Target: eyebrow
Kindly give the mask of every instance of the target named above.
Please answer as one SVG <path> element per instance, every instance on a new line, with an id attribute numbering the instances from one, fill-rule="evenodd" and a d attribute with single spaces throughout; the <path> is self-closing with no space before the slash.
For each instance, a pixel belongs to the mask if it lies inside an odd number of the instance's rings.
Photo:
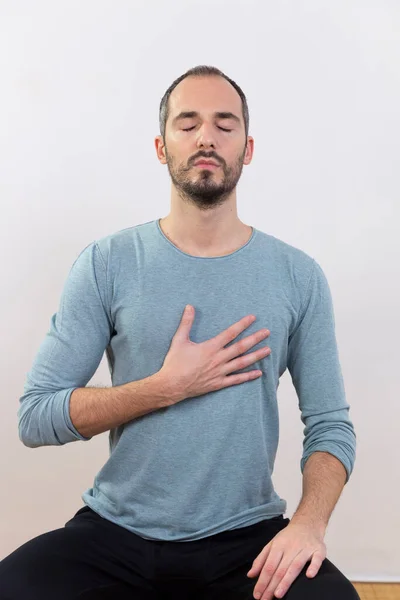
<path id="1" fill-rule="evenodd" d="M 181 111 L 173 120 L 174 126 L 179 120 L 187 118 L 192 118 L 200 116 L 197 111 Z M 238 116 L 231 112 L 225 112 L 215 112 L 213 116 L 218 119 L 232 119 L 240 124 L 241 122 Z"/>

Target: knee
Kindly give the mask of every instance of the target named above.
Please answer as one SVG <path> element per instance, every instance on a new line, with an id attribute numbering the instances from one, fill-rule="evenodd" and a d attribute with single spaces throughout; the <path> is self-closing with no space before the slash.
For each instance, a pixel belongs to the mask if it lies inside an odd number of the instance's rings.
<path id="1" fill-rule="evenodd" d="M 308 600 L 361 600 L 353 584 L 341 573 L 337 571 L 332 573 L 317 574 L 314 578 L 309 578 L 304 575 L 296 580 L 288 591 L 285 600 L 300 600 L 304 598 Z"/>
<path id="2" fill-rule="evenodd" d="M 348 594 L 343 597 L 347 600 L 361 600 L 359 595 L 356 589 L 353 585 L 349 580 L 347 580 L 348 584 L 346 594 Z"/>
<path id="3" fill-rule="evenodd" d="M 344 576 L 338 578 L 327 578 L 324 580 L 320 580 L 318 585 L 316 579 L 316 584 L 312 592 L 307 598 L 314 600 L 320 600 L 323 598 L 327 600 L 361 600 L 353 584 Z"/>

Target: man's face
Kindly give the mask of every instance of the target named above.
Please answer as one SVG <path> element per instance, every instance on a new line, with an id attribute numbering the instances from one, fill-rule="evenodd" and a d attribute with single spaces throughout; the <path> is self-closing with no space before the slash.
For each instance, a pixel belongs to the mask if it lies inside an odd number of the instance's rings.
<path id="1" fill-rule="evenodd" d="M 252 152 L 252 141 L 247 143 L 240 96 L 229 82 L 220 77 L 188 77 L 179 83 L 172 93 L 169 100 L 169 114 L 165 135 L 165 158 L 172 181 L 180 195 L 195 203 L 200 209 L 205 210 L 222 204 L 236 186 L 241 175 L 243 164 L 250 163 Z M 194 165 L 201 158 L 213 160 L 218 166 L 209 168 Z M 233 113 L 231 117 L 227 118 L 216 116 L 216 112 Z M 181 113 L 191 111 L 199 114 L 191 116 L 181 116 Z"/>

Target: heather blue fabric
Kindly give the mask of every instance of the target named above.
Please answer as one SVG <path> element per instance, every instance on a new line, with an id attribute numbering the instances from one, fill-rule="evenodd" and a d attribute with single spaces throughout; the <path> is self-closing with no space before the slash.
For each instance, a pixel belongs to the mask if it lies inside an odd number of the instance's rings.
<path id="1" fill-rule="evenodd" d="M 87 441 L 73 426 L 68 409 L 72 390 L 88 385 L 106 351 L 113 387 L 148 377 L 160 370 L 187 303 L 197 309 L 190 338 L 197 343 L 210 339 L 246 315 L 254 314 L 257 320 L 229 345 L 264 327 L 272 334 L 246 352 L 270 345 L 272 354 L 240 371 L 262 369 L 263 377 L 202 395 L 144 415 L 109 432 L 110 457 L 94 478 L 93 485 L 82 494 L 82 501 L 100 515 L 148 540 L 193 541 L 230 529 L 244 527 L 286 512 L 286 501 L 277 494 L 271 481 L 279 436 L 277 393 L 280 377 L 288 368 L 297 393 L 301 419 L 305 427 L 300 468 L 314 451 L 328 451 L 343 463 L 349 479 L 354 465 L 356 438 L 347 403 L 337 346 L 331 293 L 325 274 L 317 262 L 305 252 L 253 227 L 252 235 L 246 244 L 231 254 L 218 257 L 194 257 L 180 250 L 163 234 L 158 219 L 118 231 L 89 244 L 74 261 L 66 280 L 59 306 L 27 376 L 18 412 L 20 440 L 29 447 L 64 444 L 80 440 Z"/>

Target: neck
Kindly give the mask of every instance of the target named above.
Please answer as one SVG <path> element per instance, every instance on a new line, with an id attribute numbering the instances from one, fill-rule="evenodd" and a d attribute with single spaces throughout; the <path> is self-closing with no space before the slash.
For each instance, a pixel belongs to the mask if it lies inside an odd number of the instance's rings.
<path id="1" fill-rule="evenodd" d="M 234 214 L 225 215 L 224 219 L 215 217 L 210 211 L 201 214 L 197 211 L 195 219 L 190 213 L 175 215 L 171 213 L 167 216 L 159 220 L 160 227 L 168 239 L 176 246 L 183 251 L 194 256 L 219 256 L 232 253 L 248 241 L 252 233 L 252 227 L 245 224 Z"/>

